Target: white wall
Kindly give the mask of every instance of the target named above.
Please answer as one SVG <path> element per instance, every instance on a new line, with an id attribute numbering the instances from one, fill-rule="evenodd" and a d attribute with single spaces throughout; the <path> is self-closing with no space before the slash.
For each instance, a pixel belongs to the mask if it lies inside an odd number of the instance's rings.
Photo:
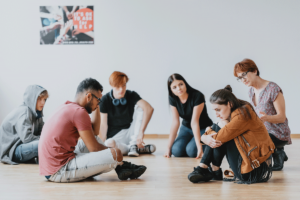
<path id="1" fill-rule="evenodd" d="M 27 84 L 38 84 L 46 88 L 51 94 L 44 111 L 46 121 L 55 108 L 67 100 L 73 100 L 76 89 L 80 81 L 87 77 L 96 78 L 104 87 L 104 93 L 109 91 L 108 77 L 113 71 L 118 70 L 127 73 L 130 79 L 128 89 L 135 90 L 155 108 L 155 112 L 146 133 L 166 134 L 169 130 L 171 117 L 169 111 L 166 85 L 168 76 L 175 72 L 183 75 L 191 85 L 204 93 L 207 99 L 216 90 L 230 84 L 237 97 L 248 100 L 248 88 L 241 83 L 238 83 L 233 75 L 233 65 L 245 58 L 251 58 L 256 62 L 261 72 L 261 77 L 276 82 L 283 89 L 286 102 L 286 111 L 292 133 L 300 133 L 298 102 L 300 98 L 299 92 L 300 78 L 299 62 L 300 52 L 300 1 L 284 0 L 226 1 L 142 0 L 92 0 L 59 0 L 32 0 L 24 1 L 2 1 L 0 9 L 1 24 L 0 49 L 0 122 L 14 108 L 22 103 L 22 96 Z M 95 15 L 95 45 L 87 46 L 40 46 L 39 41 L 39 5 L 74 5 L 76 4 L 94 5 Z M 209 117 L 216 119 L 208 102 Z"/>

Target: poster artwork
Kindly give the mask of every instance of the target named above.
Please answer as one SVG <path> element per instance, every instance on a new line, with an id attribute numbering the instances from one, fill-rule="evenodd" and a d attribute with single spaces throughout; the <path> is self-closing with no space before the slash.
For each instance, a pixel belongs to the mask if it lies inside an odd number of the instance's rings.
<path id="1" fill-rule="evenodd" d="M 40 45 L 71 45 L 94 44 L 94 6 L 78 6 L 40 6 Z"/>

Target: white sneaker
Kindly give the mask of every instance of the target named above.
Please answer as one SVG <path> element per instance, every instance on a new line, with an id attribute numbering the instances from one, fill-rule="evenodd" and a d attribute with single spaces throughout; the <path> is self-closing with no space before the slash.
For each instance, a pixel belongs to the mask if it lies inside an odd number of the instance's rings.
<path id="1" fill-rule="evenodd" d="M 131 145 L 129 151 L 128 156 L 133 157 L 138 157 L 139 156 L 138 149 L 137 145 Z"/>
<path id="2" fill-rule="evenodd" d="M 148 144 L 150 145 L 145 145 L 144 148 L 140 148 L 138 149 L 138 153 L 143 154 L 150 154 L 155 152 L 156 150 L 156 146 L 152 144 Z"/>

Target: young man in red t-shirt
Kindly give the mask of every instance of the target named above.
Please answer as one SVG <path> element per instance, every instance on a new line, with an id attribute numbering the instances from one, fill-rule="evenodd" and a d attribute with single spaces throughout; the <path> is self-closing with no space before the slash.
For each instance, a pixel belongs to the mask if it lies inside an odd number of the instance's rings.
<path id="1" fill-rule="evenodd" d="M 40 174 L 45 176 L 49 181 L 58 182 L 73 182 L 82 180 L 86 178 L 108 172 L 115 169 L 120 180 L 135 179 L 142 175 L 146 171 L 146 166 L 138 166 L 122 160 L 124 160 L 121 151 L 117 148 L 107 148 L 98 136 L 100 127 L 100 112 L 98 104 L 101 100 L 103 88 L 97 80 L 89 78 L 81 82 L 78 86 L 74 102 L 67 101 L 64 105 L 60 106 L 57 110 L 44 126 L 39 143 L 39 160 Z M 92 113 L 92 119 L 88 116 Z M 80 136 L 82 140 L 78 141 Z"/>

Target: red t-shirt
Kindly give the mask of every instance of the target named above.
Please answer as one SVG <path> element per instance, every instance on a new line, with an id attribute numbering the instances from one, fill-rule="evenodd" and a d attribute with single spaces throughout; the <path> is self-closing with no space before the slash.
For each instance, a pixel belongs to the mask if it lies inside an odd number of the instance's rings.
<path id="1" fill-rule="evenodd" d="M 78 141 L 79 135 L 79 131 L 88 130 L 92 130 L 92 126 L 90 117 L 85 108 L 73 102 L 67 101 L 67 102 L 58 108 L 58 109 L 45 124 L 43 128 L 39 142 L 39 146 L 38 150 L 39 156 L 39 161 L 40 175 L 44 175 L 46 176 L 55 174 L 59 169 L 67 163 L 67 162 L 75 157 L 74 151 Z"/>

